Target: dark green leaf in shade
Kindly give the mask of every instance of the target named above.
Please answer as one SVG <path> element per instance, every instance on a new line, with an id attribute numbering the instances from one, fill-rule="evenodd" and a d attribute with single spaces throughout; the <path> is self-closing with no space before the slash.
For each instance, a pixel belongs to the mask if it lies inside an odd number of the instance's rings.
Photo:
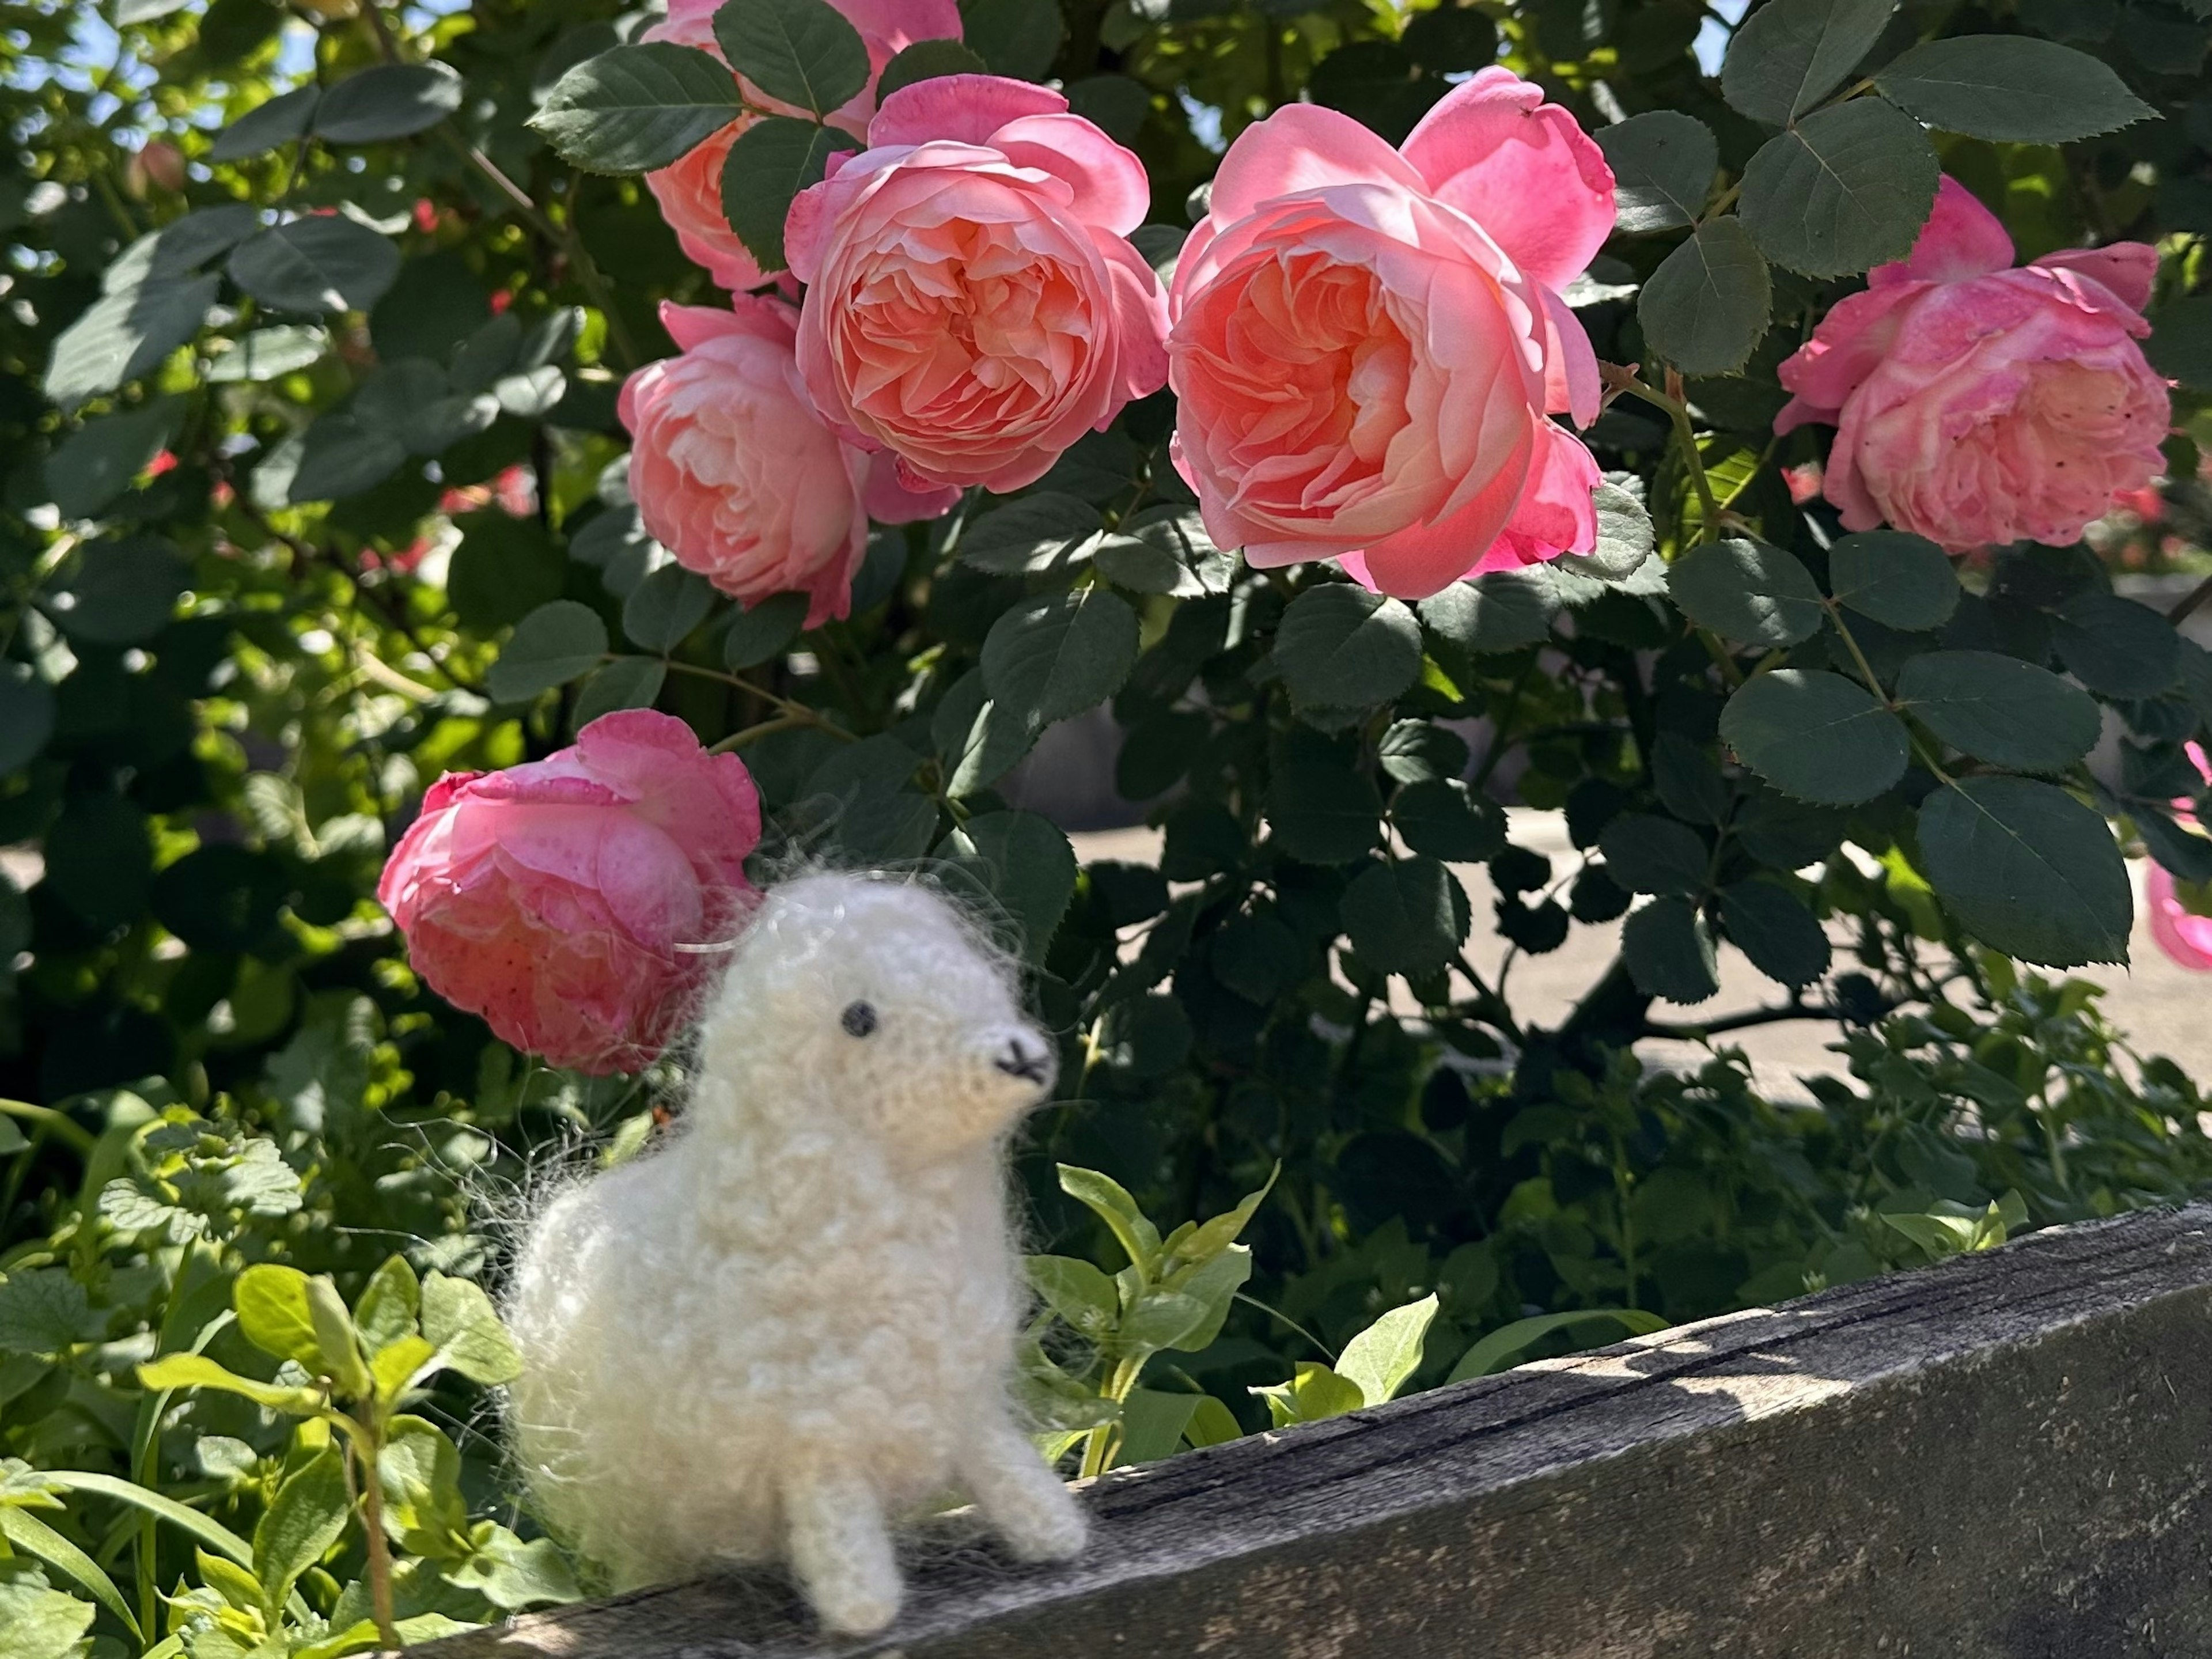
<path id="1" fill-rule="evenodd" d="M 1719 988 L 1716 949 L 1710 928 L 1696 908 L 1680 897 L 1664 897 L 1653 900 L 1632 914 L 1622 927 L 1622 957 L 1636 986 L 1649 995 L 1686 1006 L 1698 1004 L 1715 995 Z"/>
<path id="2" fill-rule="evenodd" d="M 465 91 L 461 77 L 442 63 L 384 64 L 362 70 L 328 88 L 313 114 L 313 129 L 319 138 L 337 144 L 361 144 L 393 140 L 424 131 L 459 109 Z"/>
<path id="3" fill-rule="evenodd" d="M 792 202 L 799 192 L 823 179 L 830 155 L 860 147 L 859 142 L 843 131 L 793 118 L 778 116 L 760 119 L 746 128 L 729 149 L 721 173 L 721 198 L 726 217 L 764 271 L 783 270 L 788 262 L 782 235 Z"/>
<path id="4" fill-rule="evenodd" d="M 2179 880 L 2195 883 L 2212 882 L 2212 837 L 2183 828 L 2170 813 L 2142 803 L 2131 804 L 2129 812 L 2150 857 Z"/>
<path id="5" fill-rule="evenodd" d="M 992 73 L 1022 80 L 1042 80 L 1054 64 L 1066 29 L 1058 0 L 960 0 L 963 40 L 983 58 Z"/>
<path id="6" fill-rule="evenodd" d="M 103 793 L 70 795 L 45 842 L 46 886 L 92 928 L 102 933 L 136 919 L 149 902 L 153 860 L 145 816 L 137 806 L 118 796 Z"/>
<path id="7" fill-rule="evenodd" d="M 75 565 L 64 581 L 48 591 L 43 601 L 48 611 L 70 637 L 102 645 L 131 645 L 148 640 L 167 624 L 191 576 L 189 569 L 175 545 L 158 538 L 136 536 L 118 540 L 95 540 L 79 550 Z"/>
<path id="8" fill-rule="evenodd" d="M 2059 969 L 2098 962 L 2126 963 L 2133 905 L 2129 878 L 2111 830 L 2104 817 L 2054 785 L 2015 776 L 1984 776 L 1962 779 L 1930 794 L 1919 809 L 1918 834 L 1922 868 L 1948 909 L 1978 940 L 2006 956 Z"/>
<path id="9" fill-rule="evenodd" d="M 1709 127 L 1677 110 L 1653 110 L 1598 131 L 1595 136 L 1616 179 L 1616 232 L 1631 235 L 1688 227 L 1701 215 L 1718 162 L 1717 143 Z"/>
<path id="10" fill-rule="evenodd" d="M 228 267 L 230 276 L 253 298 L 274 310 L 303 313 L 367 310 L 397 278 L 401 261 L 398 249 L 386 237 L 339 212 L 298 218 L 255 234 L 232 252 Z"/>
<path id="11" fill-rule="evenodd" d="M 1340 916 L 1360 960 L 1382 972 L 1412 975 L 1431 973 L 1446 965 L 1468 935 L 1471 919 L 1467 897 L 1450 872 L 1435 858 L 1419 857 L 1370 864 L 1347 885 L 1340 904 Z"/>
<path id="12" fill-rule="evenodd" d="M 866 86 L 871 70 L 866 45 L 851 22 L 826 0 L 733 0 L 714 13 L 713 31 L 731 68 L 769 97 L 824 118 L 861 93 Z"/>
<path id="13" fill-rule="evenodd" d="M 2200 392 L 2212 391 L 2212 293 L 2191 297 L 2172 299 L 2159 306 L 2149 314 L 2154 331 L 2143 346 L 2151 362 L 2160 373 Z"/>
<path id="14" fill-rule="evenodd" d="M 802 629 L 811 604 L 807 594 L 793 592 L 773 595 L 735 612 L 724 639 L 725 665 L 738 672 L 767 662 L 784 651 Z"/>
<path id="15" fill-rule="evenodd" d="M 988 73 L 988 66 L 982 58 L 957 40 L 934 39 L 917 41 L 893 57 L 878 78 L 877 88 L 878 106 L 904 86 L 949 75 Z"/>
<path id="16" fill-rule="evenodd" d="M 998 574 L 1044 573 L 1069 565 L 1094 551 L 1103 524 L 1097 509 L 1076 497 L 1047 491 L 1027 495 L 981 514 L 961 531 L 957 553 L 963 562 Z"/>
<path id="17" fill-rule="evenodd" d="M 2092 697 L 2053 673 L 2014 657 L 1982 651 L 1941 651 L 1914 655 L 1906 661 L 1895 683 L 1899 705 L 1950 746 L 1990 764 L 2030 772 L 2058 772 L 2082 757 L 2096 742 L 2102 726 L 2100 710 Z"/>
<path id="18" fill-rule="evenodd" d="M 623 632 L 641 650 L 664 654 L 670 653 L 704 620 L 714 604 L 714 591 L 704 578 L 678 565 L 670 564 L 654 570 L 634 588 L 624 601 L 622 620 Z"/>
<path id="19" fill-rule="evenodd" d="M 1026 600 L 1002 615 L 987 635 L 981 657 L 986 688 L 1007 714 L 1018 719 L 1030 733 L 1099 704 L 1120 688 L 1136 659 L 1139 640 L 1139 620 L 1126 601 L 1102 587 L 1094 586 Z"/>
<path id="20" fill-rule="evenodd" d="M 2061 664 L 2093 690 L 2111 697 L 2136 700 L 2154 697 L 2173 687 L 2180 672 L 2179 635 L 2160 613 L 2140 603 L 2104 592 L 2089 592 L 2070 599 L 2057 614 L 2051 639 Z"/>
<path id="21" fill-rule="evenodd" d="M 46 483 L 53 501 L 65 519 L 90 519 L 116 499 L 168 443 L 184 411 L 176 399 L 157 398 L 135 410 L 116 412 L 95 419 L 64 440 L 46 462 Z"/>
<path id="22" fill-rule="evenodd" d="M 1076 857 L 1066 835 L 1050 821 L 1030 811 L 1010 811 L 980 814 L 953 830 L 937 848 L 938 857 L 975 862 L 975 874 L 992 903 L 1004 911 L 1016 931 L 1025 957 L 1041 963 L 1075 890 L 1079 872 Z"/>
<path id="23" fill-rule="evenodd" d="M 1395 793 L 1390 805 L 1391 822 L 1407 847 L 1418 853 L 1457 863 L 1482 862 L 1495 855 L 1505 845 L 1505 816 L 1492 801 L 1474 795 L 1456 776 L 1425 779 L 1404 785 Z"/>
<path id="24" fill-rule="evenodd" d="M 18 770 L 40 754 L 52 733 L 56 715 L 55 700 L 51 688 L 35 678 L 27 665 L 0 662 L 0 778 Z"/>
<path id="25" fill-rule="evenodd" d="M 1662 360 L 1689 375 L 1731 374 L 1742 368 L 1767 330 L 1771 304 L 1771 278 L 1765 258 L 1738 217 L 1727 216 L 1707 222 L 1668 256 L 1642 288 L 1637 313 L 1649 345 Z"/>
<path id="26" fill-rule="evenodd" d="M 1654 743 L 1650 762 L 1655 789 L 1669 811 L 1685 823 L 1717 826 L 1727 821 L 1734 793 L 1705 749 L 1674 732 L 1662 732 Z"/>
<path id="27" fill-rule="evenodd" d="M 1294 762 L 1275 768 L 1267 792 L 1266 814 L 1274 841 L 1289 856 L 1306 863 L 1326 865 L 1352 862 L 1376 845 L 1383 804 L 1371 780 L 1349 768 L 1309 762 Z"/>
<path id="28" fill-rule="evenodd" d="M 1395 721 L 1377 744 L 1378 760 L 1384 772 L 1396 782 L 1406 784 L 1437 779 L 1458 780 L 1470 762 L 1470 750 L 1459 733 L 1425 720 L 1410 719 Z"/>
<path id="29" fill-rule="evenodd" d="M 491 510 L 465 514 L 453 521 L 463 537 L 450 559 L 447 593 L 459 620 L 470 628 L 485 631 L 517 622 L 539 605 L 561 596 L 563 562 L 536 521 L 514 519 Z"/>
<path id="30" fill-rule="evenodd" d="M 1995 142 L 2061 144 L 2105 133 L 2155 115 L 2156 111 L 2133 94 L 2112 70 L 2094 56 L 2027 35 L 1971 34 L 1925 42 L 1909 49 L 1875 74 L 1875 86 L 1883 96 L 1932 127 Z"/>
<path id="31" fill-rule="evenodd" d="M 1692 897 L 1702 892 L 1709 882 L 1712 854 L 1705 839 L 1686 825 L 1653 814 L 1631 813 L 1620 815 L 1607 823 L 1598 842 L 1612 879 L 1632 892 Z"/>
<path id="32" fill-rule="evenodd" d="M 1846 535 L 1832 544 L 1829 559 L 1830 590 L 1838 603 L 1888 627 L 1905 631 L 1923 631 L 1942 626 L 1955 611 L 1961 588 L 1952 561 L 1936 544 L 1905 532 L 1881 530 Z"/>
<path id="33" fill-rule="evenodd" d="M 488 675 L 488 689 L 495 702 L 511 704 L 523 702 L 579 678 L 598 665 L 609 647 L 607 628 L 596 611 L 575 600 L 559 599 L 537 608 L 520 622 Z"/>
<path id="34" fill-rule="evenodd" d="M 1284 611 L 1272 653 L 1294 701 L 1303 708 L 1364 708 L 1387 702 L 1407 690 L 1420 674 L 1420 628 L 1413 611 L 1404 604 L 1347 582 L 1328 582 L 1299 593 Z"/>
<path id="35" fill-rule="evenodd" d="M 1559 609 L 1558 596 L 1544 567 L 1492 573 L 1451 585 L 1418 604 L 1419 621 L 1449 646 L 1469 656 L 1513 650 L 1549 639 L 1553 618 Z"/>
<path id="36" fill-rule="evenodd" d="M 1909 757 L 1909 738 L 1904 725 L 1864 688 L 1834 673 L 1781 668 L 1755 676 L 1735 693 L 1721 715 L 1721 735 L 1746 764 L 1788 795 L 1816 805 L 1848 805 L 1871 799 L 1901 779 Z"/>
<path id="37" fill-rule="evenodd" d="M 710 53 L 696 47 L 658 41 L 615 46 L 567 70 L 527 125 L 545 137 L 562 159 L 587 171 L 614 173 L 643 173 L 670 166 L 740 114 L 738 87 L 728 67 Z"/>
<path id="38" fill-rule="evenodd" d="M 668 672 L 665 660 L 658 657 L 628 655 L 617 657 L 588 676 L 578 688 L 570 717 L 571 731 L 578 731 L 602 714 L 627 708 L 651 707 L 659 695 Z"/>
<path id="39" fill-rule="evenodd" d="M 1941 170 L 1934 145 L 1918 121 L 1877 99 L 1862 98 L 1812 114 L 1761 148 L 1745 168 L 1739 213 L 1765 256 L 1791 270 L 1815 277 L 1852 274 L 1908 255 L 1933 204 Z"/>
<path id="40" fill-rule="evenodd" d="M 1759 646 L 1780 647 L 1799 643 L 1820 630 L 1825 615 L 1818 587 L 1801 562 L 1789 552 L 1749 538 L 1735 537 L 1702 544 L 1676 559 L 1668 572 L 1670 595 L 1693 622 L 1732 640 Z"/>
<path id="41" fill-rule="evenodd" d="M 1754 878 L 1729 886 L 1721 896 L 1721 923 L 1727 936 L 1765 976 L 1794 989 L 1810 984 L 1827 971 L 1832 954 L 1830 942 L 1814 915 L 1796 894 L 1778 882 Z"/>
<path id="42" fill-rule="evenodd" d="M 1896 8 L 1896 0 L 1771 0 L 1746 18 L 1729 41 L 1721 75 L 1723 95 L 1735 110 L 1771 125 L 1782 126 L 1804 114 L 1838 86 L 1875 44 Z"/>
<path id="43" fill-rule="evenodd" d="M 185 280 L 145 279 L 106 294 L 82 313 L 54 340 L 43 386 L 48 398 L 66 411 L 149 374 L 197 333 L 222 287 L 219 276 L 209 275 Z"/>
<path id="44" fill-rule="evenodd" d="M 224 163 L 258 155 L 297 139 L 310 129 L 323 90 L 313 82 L 270 99 L 238 118 L 219 133 L 207 153 L 210 162 Z"/>

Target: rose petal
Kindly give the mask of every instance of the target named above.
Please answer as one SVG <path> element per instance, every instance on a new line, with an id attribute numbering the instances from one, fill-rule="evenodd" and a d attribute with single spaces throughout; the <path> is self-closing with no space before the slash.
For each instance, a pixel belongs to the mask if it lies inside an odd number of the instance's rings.
<path id="1" fill-rule="evenodd" d="M 1086 118 L 1066 112 L 1018 118 L 994 131 L 987 142 L 1017 164 L 1051 173 L 1068 182 L 1074 193 L 1070 210 L 1091 225 L 1124 237 L 1144 222 L 1151 204 L 1150 182 L 1141 161 Z"/>
<path id="2" fill-rule="evenodd" d="M 2159 263 L 2157 250 L 2140 242 L 2121 242 L 2094 249 L 2064 250 L 2045 254 L 2030 262 L 2033 266 L 2074 272 L 2098 282 L 2129 308 L 2140 313 L 2148 307 Z"/>
<path id="3" fill-rule="evenodd" d="M 991 75 L 963 74 L 931 78 L 901 88 L 883 101 L 870 125 L 867 137 L 870 148 L 921 144 L 936 139 L 985 146 L 998 129 L 1024 117 L 1066 112 L 1069 105 L 1060 93 L 1028 82 Z"/>
<path id="4" fill-rule="evenodd" d="M 1229 148 L 1218 168 L 1210 198 L 1210 216 L 1220 223 L 1242 217 L 1272 198 L 1346 184 L 1384 182 L 1420 193 L 1425 188 L 1418 173 L 1376 134 L 1347 115 L 1316 105 L 1291 103 L 1244 130 Z"/>
<path id="5" fill-rule="evenodd" d="M 1984 275 L 2012 265 L 2014 246 L 1999 219 L 1956 179 L 1944 174 L 1941 179 L 1934 206 L 1907 259 L 1875 266 L 1869 274 L 1869 287 L 1880 288 L 1910 280 L 1952 282 Z"/>

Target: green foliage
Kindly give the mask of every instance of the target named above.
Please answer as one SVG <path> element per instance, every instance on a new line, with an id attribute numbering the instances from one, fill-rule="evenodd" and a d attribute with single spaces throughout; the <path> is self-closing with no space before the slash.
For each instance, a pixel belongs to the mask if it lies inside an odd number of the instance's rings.
<path id="1" fill-rule="evenodd" d="M 2212 1188 L 2200 1091 L 2168 1063 L 2128 1051 L 2086 983 L 2023 970 L 2123 958 L 2136 843 L 2188 884 L 2212 877 L 2207 838 L 2173 812 L 2212 714 L 2212 662 L 2087 548 L 2011 547 L 1967 562 L 1789 493 L 1823 438 L 1773 434 L 1778 362 L 1919 228 L 1940 164 L 2002 216 L 2023 253 L 2133 238 L 2162 249 L 2147 350 L 2178 389 L 2166 532 L 2183 541 L 2212 392 L 2201 21 L 2151 7 L 1900 12 L 1881 0 L 1767 0 L 1735 28 L 1717 77 L 1695 57 L 1695 7 L 967 0 L 965 42 L 909 46 L 878 88 L 976 68 L 1051 80 L 1146 161 L 1155 200 L 1137 245 L 1165 270 L 1224 140 L 1304 95 L 1400 138 L 1462 73 L 1503 60 L 1596 132 L 1621 185 L 1620 230 L 1570 301 L 1607 368 L 1595 553 L 1464 581 L 1413 605 L 1370 595 L 1321 562 L 1261 572 L 1211 542 L 1170 455 L 1171 398 L 1138 402 L 1028 489 L 872 535 L 846 618 L 809 629 L 804 594 L 737 605 L 672 562 L 628 496 L 620 380 L 671 349 L 657 307 L 720 302 L 677 248 L 639 174 L 680 161 L 745 107 L 732 64 L 779 106 L 732 146 L 724 204 L 764 268 L 781 268 L 786 207 L 854 135 L 823 120 L 862 84 L 857 36 L 823 0 L 729 8 L 713 53 L 651 42 L 618 7 L 489 0 L 451 14 L 197 2 L 120 7 L 91 78 L 69 8 L 24 9 L 0 34 L 10 137 L 0 182 L 10 284 L 0 323 L 0 1647 L 338 1657 L 575 1595 L 578 1568 L 516 1514 L 480 1407 L 517 1364 L 487 1295 L 496 1253 L 465 1194 L 506 1191 L 549 1145 L 635 1156 L 681 1071 L 595 1081 L 540 1067 L 426 991 L 371 896 L 386 853 L 437 776 L 543 757 L 606 710 L 657 706 L 744 757 L 763 795 L 769 857 L 928 858 L 1021 948 L 1063 1079 L 1019 1151 L 1041 1250 L 1025 1387 L 1047 1451 L 1094 1470 L 1373 1405 L 1395 1394 Z M 1082 864 L 1018 770 L 1054 726 L 1087 720 L 1119 733 L 1113 781 L 1163 832 L 1157 860 Z M 1770 1098 L 1708 1021 L 1831 1025 L 1836 1073 Z M 1618 925 L 1620 955 L 1551 1023 L 1528 1017 L 1516 963 Z M 1517 845 L 1508 805 L 1562 813 L 1568 851 Z M 1717 1000 L 1728 952 L 1772 982 L 1764 1006 Z M 1638 1044 L 1705 1040 L 1709 1059 L 1648 1074 Z"/>

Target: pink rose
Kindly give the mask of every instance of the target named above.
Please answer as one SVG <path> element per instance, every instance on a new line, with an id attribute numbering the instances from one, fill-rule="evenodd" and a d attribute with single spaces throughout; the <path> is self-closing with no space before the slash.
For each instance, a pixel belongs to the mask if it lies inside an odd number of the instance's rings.
<path id="1" fill-rule="evenodd" d="M 686 256 L 706 269 L 719 286 L 737 292 L 758 287 L 769 281 L 729 224 L 723 210 L 720 179 L 731 144 L 758 116 L 748 113 L 719 131 L 671 167 L 647 174 L 647 180 Z M 868 52 L 872 71 L 869 87 L 832 115 L 830 124 L 860 137 L 875 109 L 874 81 L 893 56 L 923 39 L 960 39 L 963 27 L 956 0 L 830 0 L 860 33 Z M 720 56 L 711 19 L 724 0 L 671 0 L 666 18 L 645 32 L 641 39 L 696 46 Z M 805 113 L 767 98 L 741 80 L 746 100 L 761 109 L 797 115 Z"/>
<path id="2" fill-rule="evenodd" d="M 377 896 L 406 939 L 414 968 L 450 1004 L 482 1017 L 501 1040 L 558 1064 L 596 1073 L 639 1069 L 656 1056 L 683 1023 L 712 957 L 676 948 L 724 939 L 754 896 L 742 864 L 759 840 L 760 814 L 754 783 L 736 756 L 708 756 L 684 722 L 649 709 L 608 714 L 583 728 L 574 748 L 499 773 L 447 775 L 434 785 L 381 875 Z"/>
<path id="3" fill-rule="evenodd" d="M 1547 416 L 1565 410 L 1586 425 L 1599 410 L 1595 354 L 1560 292 L 1587 264 L 1614 223 L 1614 180 L 1596 145 L 1536 87 L 1493 66 L 1453 89 L 1419 124 L 1400 152 L 1350 118 L 1313 105 L 1287 105 L 1239 136 L 1219 166 L 1209 211 L 1181 255 L 1171 297 L 1170 382 L 1179 399 L 1176 463 L 1198 494 L 1208 534 L 1261 568 L 1332 557 L 1370 589 L 1410 599 L 1433 593 L 1463 576 L 1593 550 L 1597 466 L 1580 440 Z"/>
<path id="4" fill-rule="evenodd" d="M 888 523 L 937 516 L 957 501 L 957 491 L 918 494 L 904 489 L 887 458 L 877 460 L 842 442 L 817 414 L 799 373 L 793 344 L 799 313 L 773 296 L 737 296 L 731 310 L 663 305 L 662 319 L 683 355 L 649 364 L 630 375 L 620 395 L 619 415 L 634 436 L 629 479 L 642 524 L 681 563 L 749 605 L 782 591 L 809 593 L 808 628 L 848 614 L 852 578 L 865 554 L 870 514 Z"/>
<path id="5" fill-rule="evenodd" d="M 1151 191 L 1142 164 L 1049 89 L 996 76 L 955 75 L 912 84 L 887 99 L 869 127 L 867 151 L 830 158 L 830 174 L 794 202 L 785 233 L 793 272 L 809 285 L 800 325 L 798 359 L 818 408 L 855 445 L 897 455 L 910 482 L 1010 491 L 1033 482 L 1084 432 L 1106 428 L 1128 400 L 1155 392 L 1164 381 L 1165 303 L 1152 270 L 1125 239 L 1146 215 Z"/>
<path id="6" fill-rule="evenodd" d="M 1874 268 L 1867 290 L 1839 301 L 1817 327 L 1814 339 L 1780 367 L 1781 383 L 1796 395 L 1774 423 L 1778 433 L 1813 421 L 1837 425 L 1824 491 L 1851 532 L 1887 524 L 1926 537 L 1954 553 L 2026 538 L 2055 545 L 2072 544 L 2120 492 L 2141 485 L 2164 467 L 2159 447 L 2170 425 L 2170 394 L 2136 342 L 2150 331 L 2142 316 L 2158 260 L 2154 249 L 2136 242 L 2047 254 L 2019 269 L 2002 225 L 1962 186 L 1947 176 L 1909 259 Z"/>
<path id="7" fill-rule="evenodd" d="M 2148 863 L 2146 872 L 2146 908 L 2153 939 L 2173 962 L 2191 970 L 2212 971 L 2212 918 L 2192 912 L 2180 899 L 2173 875 L 2154 860 Z M 2200 744 L 2191 742 L 2186 745 L 2187 753 L 2208 783 L 2212 785 L 2212 766 Z M 2177 815 L 2185 823 L 2195 824 L 2194 804 L 2185 797 L 2173 802 Z"/>

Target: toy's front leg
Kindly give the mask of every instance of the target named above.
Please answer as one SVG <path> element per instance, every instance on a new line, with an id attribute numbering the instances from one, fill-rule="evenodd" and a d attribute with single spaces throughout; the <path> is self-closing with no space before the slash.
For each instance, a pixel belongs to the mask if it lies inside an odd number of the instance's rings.
<path id="1" fill-rule="evenodd" d="M 823 1624 L 832 1631 L 852 1634 L 870 1634 L 888 1626 L 898 1610 L 902 1588 L 885 1519 L 877 1492 L 859 1473 L 831 1463 L 795 1470 L 785 1483 L 784 1511 L 789 1559 L 797 1578 Z"/>
<path id="2" fill-rule="evenodd" d="M 982 1425 L 962 1461 L 959 1472 L 981 1510 L 1017 1556 L 1026 1560 L 1060 1560 L 1079 1552 L 1088 1533 L 1087 1520 L 1070 1492 L 1025 1437 L 1008 1421 L 994 1420 Z"/>

